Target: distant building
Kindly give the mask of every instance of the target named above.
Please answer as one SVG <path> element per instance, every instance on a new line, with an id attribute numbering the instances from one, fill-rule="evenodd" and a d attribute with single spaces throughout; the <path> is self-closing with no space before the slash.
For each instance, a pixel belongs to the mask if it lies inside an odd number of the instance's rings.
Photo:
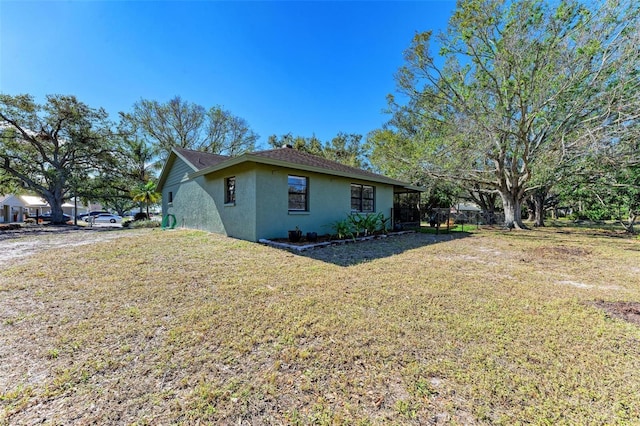
<path id="1" fill-rule="evenodd" d="M 17 196 L 9 194 L 7 195 L 0 195 L 0 223 L 9 223 L 22 222 L 27 218 L 34 218 L 42 215 L 51 213 L 51 209 L 48 203 L 38 196 L 26 195 Z M 73 217 L 83 213 L 87 213 L 89 208 L 79 203 L 77 207 L 72 203 L 67 202 L 62 205 L 63 213 Z"/>
<path id="2" fill-rule="evenodd" d="M 27 212 L 27 209 L 23 200 L 18 197 L 8 194 L 10 195 L 0 195 L 0 223 L 5 223 L 20 222 L 24 221 L 25 216 Z"/>

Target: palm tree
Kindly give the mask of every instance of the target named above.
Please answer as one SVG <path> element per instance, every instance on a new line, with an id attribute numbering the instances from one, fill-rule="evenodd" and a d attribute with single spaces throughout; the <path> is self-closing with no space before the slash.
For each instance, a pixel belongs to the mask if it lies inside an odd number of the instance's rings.
<path id="1" fill-rule="evenodd" d="M 156 191 L 156 183 L 150 180 L 147 183 L 136 188 L 131 191 L 133 197 L 133 201 L 138 202 L 144 202 L 146 205 L 146 210 L 147 218 L 149 218 L 149 205 L 152 203 L 157 203 L 161 198 L 161 194 Z"/>

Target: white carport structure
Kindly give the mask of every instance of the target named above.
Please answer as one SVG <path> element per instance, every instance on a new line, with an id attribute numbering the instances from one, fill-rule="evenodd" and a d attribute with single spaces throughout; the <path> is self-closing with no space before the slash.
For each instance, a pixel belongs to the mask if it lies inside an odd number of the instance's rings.
<path id="1" fill-rule="evenodd" d="M 51 211 L 48 203 L 40 197 L 27 195 L 23 195 L 19 197 L 23 200 L 28 212 L 29 217 L 33 217 L 40 216 Z"/>

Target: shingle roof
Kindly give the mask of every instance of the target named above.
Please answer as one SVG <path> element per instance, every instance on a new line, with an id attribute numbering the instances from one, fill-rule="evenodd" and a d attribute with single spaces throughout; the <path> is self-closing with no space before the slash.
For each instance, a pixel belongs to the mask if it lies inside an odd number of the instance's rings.
<path id="1" fill-rule="evenodd" d="M 388 177 L 361 169 L 345 165 L 341 163 L 291 148 L 284 148 L 280 148 L 252 153 L 253 156 L 263 157 L 275 160 L 284 161 L 293 164 L 318 168 L 333 172 L 340 172 L 353 175 L 359 175 L 365 178 L 371 179 L 372 178 L 377 180 L 381 178 L 390 179 Z"/>
<path id="2" fill-rule="evenodd" d="M 418 190 L 421 190 L 407 183 L 368 171 L 346 165 L 311 154 L 287 147 L 242 154 L 237 157 L 230 157 L 180 148 L 174 148 L 174 152 L 189 162 L 196 170 L 192 176 L 204 175 L 219 170 L 244 162 L 252 162 L 279 165 L 284 167 L 350 177 L 377 182 L 383 182 L 391 185 Z M 164 170 L 159 186 L 163 184 Z"/>
<path id="3" fill-rule="evenodd" d="M 223 162 L 229 159 L 229 156 L 220 155 L 198 151 L 175 147 L 174 150 L 178 153 L 193 165 L 197 170 L 201 170 L 211 166 L 213 166 Z"/>

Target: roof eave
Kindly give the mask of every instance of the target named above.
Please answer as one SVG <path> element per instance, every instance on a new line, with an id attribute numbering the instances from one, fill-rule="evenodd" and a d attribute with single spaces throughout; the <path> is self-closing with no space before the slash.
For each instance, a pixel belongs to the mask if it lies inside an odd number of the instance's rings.
<path id="1" fill-rule="evenodd" d="M 397 185 L 399 186 L 403 189 L 408 190 L 408 192 L 425 192 L 427 188 L 412 185 L 408 184 L 404 184 L 402 185 Z"/>

